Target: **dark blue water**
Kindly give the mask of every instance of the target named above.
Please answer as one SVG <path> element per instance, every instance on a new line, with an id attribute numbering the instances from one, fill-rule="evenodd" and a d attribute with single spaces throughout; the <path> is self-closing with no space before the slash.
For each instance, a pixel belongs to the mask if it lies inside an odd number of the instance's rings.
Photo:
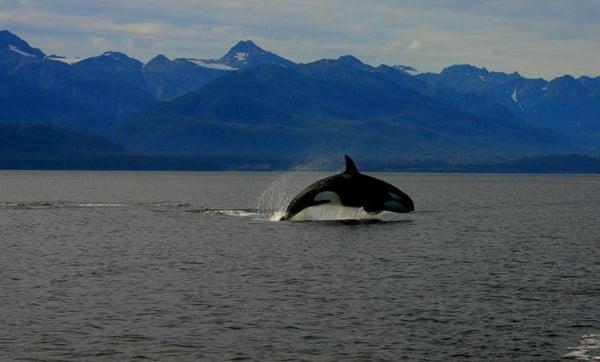
<path id="1" fill-rule="evenodd" d="M 124 360 L 142 358 L 153 360 L 428 360 L 547 360 L 600 358 L 600 176 L 379 174 L 412 196 L 418 211 L 409 215 L 382 215 L 383 222 L 272 222 L 260 209 L 275 208 L 321 174 L 229 173 L 97 173 L 75 172 L 0 172 L 0 360 Z"/>

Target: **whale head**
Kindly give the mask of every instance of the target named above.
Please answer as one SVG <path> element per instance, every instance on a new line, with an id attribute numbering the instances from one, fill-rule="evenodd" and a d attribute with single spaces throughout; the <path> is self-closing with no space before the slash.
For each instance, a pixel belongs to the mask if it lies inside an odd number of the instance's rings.
<path id="1" fill-rule="evenodd" d="M 355 180 L 360 186 L 363 196 L 364 210 L 370 213 L 377 213 L 383 211 L 388 211 L 398 213 L 406 213 L 414 211 L 414 203 L 410 197 L 396 187 L 382 180 L 361 174 L 352 160 L 349 156 L 345 155 L 346 163 L 346 169 L 344 173 Z"/>
<path id="2" fill-rule="evenodd" d="M 383 203 L 383 210 L 399 213 L 405 213 L 414 211 L 414 203 L 411 198 L 396 188 L 392 186 L 393 190 L 388 190 L 387 193 L 388 198 Z"/>

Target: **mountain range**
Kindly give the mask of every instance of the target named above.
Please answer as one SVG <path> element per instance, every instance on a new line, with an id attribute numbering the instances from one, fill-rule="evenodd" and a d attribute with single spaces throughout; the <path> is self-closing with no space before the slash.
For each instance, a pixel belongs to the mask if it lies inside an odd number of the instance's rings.
<path id="1" fill-rule="evenodd" d="M 111 51 L 85 59 L 46 54 L 5 29 L 0 36 L 0 140 L 19 135 L 22 146 L 14 142 L 2 149 L 5 154 L 30 154 L 32 142 L 38 142 L 41 135 L 68 146 L 59 152 L 107 154 L 109 145 L 111 154 L 181 157 L 205 157 L 275 159 L 310 159 L 325 154 L 351 153 L 359 157 L 382 160 L 436 160 L 459 163 L 489 162 L 529 156 L 576 153 L 600 156 L 600 77 L 574 77 L 566 75 L 550 80 L 525 78 L 517 73 L 496 72 L 470 65 L 453 65 L 437 73 L 421 73 L 408 65 L 368 65 L 351 55 L 299 64 L 261 48 L 249 40 L 239 42 L 218 60 L 196 57 L 170 59 L 161 54 L 144 63 L 119 52 Z M 106 147 L 74 147 L 82 142 Z"/>

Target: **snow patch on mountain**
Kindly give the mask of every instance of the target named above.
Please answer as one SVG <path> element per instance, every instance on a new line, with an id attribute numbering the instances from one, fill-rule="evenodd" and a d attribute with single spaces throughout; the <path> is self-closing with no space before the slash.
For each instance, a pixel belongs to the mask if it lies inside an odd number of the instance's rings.
<path id="1" fill-rule="evenodd" d="M 36 56 L 32 54 L 26 52 L 13 45 L 9 45 L 8 47 L 10 51 L 17 53 L 23 56 L 29 57 L 33 57 L 35 58 Z"/>
<path id="2" fill-rule="evenodd" d="M 114 59 L 115 60 L 119 61 L 123 60 L 124 56 L 124 54 L 117 52 L 109 51 L 102 53 L 102 56 L 110 57 Z"/>
<path id="3" fill-rule="evenodd" d="M 249 54 L 246 52 L 237 52 L 235 55 L 235 57 L 238 61 L 243 62 L 247 60 Z"/>
<path id="4" fill-rule="evenodd" d="M 71 65 L 83 59 L 80 57 L 70 57 L 55 55 L 48 55 L 50 56 L 46 56 L 46 59 L 54 61 L 62 62 Z"/>
<path id="5" fill-rule="evenodd" d="M 392 68 L 399 70 L 408 74 L 412 76 L 415 76 L 421 73 L 416 69 L 413 67 L 406 65 L 393 65 Z"/>
<path id="6" fill-rule="evenodd" d="M 215 61 L 211 60 L 192 58 L 186 58 L 184 59 L 188 61 L 205 68 L 223 70 L 229 70 L 227 71 L 237 70 L 237 68 Z"/>
<path id="7" fill-rule="evenodd" d="M 523 110 L 523 108 L 521 104 L 519 103 L 517 90 L 516 86 L 515 86 L 511 95 L 512 100 L 518 105 L 521 110 Z"/>

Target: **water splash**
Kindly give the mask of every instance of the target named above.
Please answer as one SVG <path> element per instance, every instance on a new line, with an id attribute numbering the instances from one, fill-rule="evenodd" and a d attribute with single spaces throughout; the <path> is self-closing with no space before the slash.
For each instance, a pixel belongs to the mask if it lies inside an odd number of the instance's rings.
<path id="1" fill-rule="evenodd" d="M 297 193 L 301 191 L 307 185 L 302 185 L 297 182 L 298 174 L 302 172 L 313 172 L 331 164 L 331 161 L 323 159 L 317 159 L 311 162 L 299 164 L 289 171 L 282 174 L 269 184 L 259 197 L 256 204 L 256 208 L 263 214 L 268 221 L 279 221 L 285 215 L 285 211 L 289 203 Z"/>
<path id="2" fill-rule="evenodd" d="M 272 221 L 279 221 L 284 216 L 286 207 L 294 196 L 291 190 L 291 186 L 294 176 L 292 172 L 287 172 L 277 178 L 267 186 L 267 188 L 262 192 L 257 201 L 256 208 L 265 215 L 267 220 Z"/>

